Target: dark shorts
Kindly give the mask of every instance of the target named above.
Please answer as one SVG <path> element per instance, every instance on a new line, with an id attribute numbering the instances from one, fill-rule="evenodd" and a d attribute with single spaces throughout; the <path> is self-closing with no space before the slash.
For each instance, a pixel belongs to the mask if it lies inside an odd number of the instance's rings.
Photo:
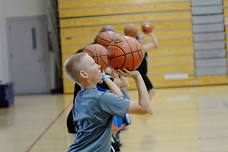
<path id="1" fill-rule="evenodd" d="M 146 87 L 148 91 L 154 88 L 151 82 L 147 76 L 148 75 L 142 75 L 142 77 L 146 86 Z"/>
<path id="2" fill-rule="evenodd" d="M 73 119 L 72 108 L 67 117 L 67 128 L 69 133 L 76 134 L 77 133 L 75 123 L 74 125 Z"/>

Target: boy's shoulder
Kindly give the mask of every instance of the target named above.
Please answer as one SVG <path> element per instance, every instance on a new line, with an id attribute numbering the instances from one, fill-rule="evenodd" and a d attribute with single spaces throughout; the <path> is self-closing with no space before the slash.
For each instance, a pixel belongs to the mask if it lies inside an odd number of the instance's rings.
<path id="1" fill-rule="evenodd" d="M 108 98 L 112 99 L 118 97 L 118 96 L 114 94 L 109 92 L 110 91 L 103 91 L 99 90 L 96 88 L 91 88 L 87 89 L 84 89 L 83 91 L 83 89 L 78 92 L 77 97 L 78 98 L 91 98 L 99 100 L 102 98 Z"/>
<path id="2" fill-rule="evenodd" d="M 83 89 L 79 91 L 77 97 L 81 98 L 82 97 L 93 97 L 91 98 L 97 97 L 98 98 L 102 95 L 106 93 L 106 92 L 98 90 L 97 88 L 90 88 L 88 89 Z"/>

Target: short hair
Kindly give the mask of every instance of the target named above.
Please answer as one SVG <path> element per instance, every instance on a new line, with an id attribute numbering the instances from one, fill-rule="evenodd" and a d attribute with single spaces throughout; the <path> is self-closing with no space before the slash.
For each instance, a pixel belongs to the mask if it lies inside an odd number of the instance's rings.
<path id="1" fill-rule="evenodd" d="M 84 48 L 82 48 L 80 49 L 75 52 L 75 54 L 79 53 L 84 52 Z"/>
<path id="2" fill-rule="evenodd" d="M 110 25 L 106 25 L 104 26 L 100 29 L 99 33 L 107 31 L 111 31 L 116 32 L 112 26 Z"/>
<path id="3" fill-rule="evenodd" d="M 78 84 L 80 84 L 80 77 L 79 74 L 81 69 L 82 71 L 82 67 L 80 63 L 82 62 L 82 58 L 86 55 L 88 54 L 84 52 L 79 52 L 81 53 L 74 54 L 69 57 L 64 63 L 64 67 L 67 74 L 69 78 L 70 79 L 77 83 Z"/>
<path id="4" fill-rule="evenodd" d="M 128 23 L 124 25 L 124 33 L 126 36 L 135 37 L 136 37 L 136 36 L 138 32 L 137 27 L 135 23 Z"/>

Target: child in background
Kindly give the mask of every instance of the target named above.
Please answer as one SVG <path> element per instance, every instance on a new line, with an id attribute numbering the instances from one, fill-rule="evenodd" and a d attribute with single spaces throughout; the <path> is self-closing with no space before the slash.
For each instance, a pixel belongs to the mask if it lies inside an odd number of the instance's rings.
<path id="1" fill-rule="evenodd" d="M 157 38 L 154 33 L 151 33 L 147 35 L 150 36 L 151 40 L 149 43 L 145 43 L 144 40 L 144 35 L 138 32 L 136 25 L 137 24 L 131 23 L 129 23 L 125 25 L 124 30 L 124 34 L 127 36 L 133 37 L 137 39 L 142 45 L 145 52 L 144 58 L 143 59 L 140 65 L 137 69 L 140 73 L 143 79 L 146 86 L 147 90 L 149 94 L 149 99 L 151 100 L 154 93 L 154 88 L 150 80 L 147 75 L 148 71 L 148 65 L 147 61 L 148 55 L 148 51 L 149 51 L 153 49 L 158 47 L 158 42 Z"/>

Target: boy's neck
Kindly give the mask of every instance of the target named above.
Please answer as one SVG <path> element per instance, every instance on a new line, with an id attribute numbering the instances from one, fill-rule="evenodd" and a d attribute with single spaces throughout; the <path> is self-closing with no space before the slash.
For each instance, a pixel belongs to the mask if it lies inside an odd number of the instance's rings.
<path id="1" fill-rule="evenodd" d="M 86 86 L 88 87 L 83 87 L 80 89 L 84 90 L 85 89 L 96 88 L 96 86 Z"/>
<path id="2" fill-rule="evenodd" d="M 96 84 L 82 83 L 81 86 L 82 89 L 95 88 L 96 88 Z"/>

